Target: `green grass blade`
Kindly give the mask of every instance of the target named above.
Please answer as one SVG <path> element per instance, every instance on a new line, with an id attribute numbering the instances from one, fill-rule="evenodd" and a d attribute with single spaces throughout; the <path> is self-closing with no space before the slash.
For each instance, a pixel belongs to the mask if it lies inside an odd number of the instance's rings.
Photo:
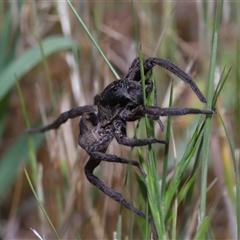
<path id="1" fill-rule="evenodd" d="M 231 138 L 228 132 L 225 124 L 220 114 L 219 113 L 219 118 L 223 127 L 228 140 L 229 145 L 232 158 L 236 181 L 236 208 L 237 226 L 237 234 L 239 240 L 240 238 L 240 177 L 238 167 L 238 162 L 235 155 L 234 146 L 231 140 Z M 233 184 L 232 185 L 233 187 Z"/>
<path id="2" fill-rule="evenodd" d="M 117 73 L 110 63 L 105 55 L 102 51 L 101 49 L 92 35 L 83 21 L 69 0 L 66 0 L 66 1 L 70 7 L 72 11 L 76 17 L 86 33 L 101 55 L 111 70 L 116 78 L 119 79 L 120 79 L 119 75 Z"/>
<path id="3" fill-rule="evenodd" d="M 231 67 L 226 74 L 224 77 L 225 68 L 223 71 L 220 79 L 216 88 L 213 98 L 212 104 L 212 108 L 215 108 L 216 103 L 221 91 L 222 91 L 223 87 L 224 86 L 227 79 L 230 73 L 231 69 Z"/>
<path id="4" fill-rule="evenodd" d="M 32 136 L 33 135 L 28 135 L 28 141 L 30 162 L 32 174 L 32 178 L 34 179 L 34 186 L 36 186 L 38 177 L 37 170 L 37 162 L 34 149 L 34 142 Z M 20 103 L 24 118 L 26 125 L 26 126 L 29 130 L 30 126 L 30 122 L 28 117 L 26 108 L 23 95 L 19 84 L 18 81 L 17 76 L 16 78 L 16 84 L 20 101 Z"/>
<path id="5" fill-rule="evenodd" d="M 169 116 L 167 121 L 166 136 L 165 140 L 166 138 L 167 143 L 165 146 L 164 156 L 163 167 L 162 179 L 161 186 L 161 197 L 160 195 L 161 201 L 161 206 L 164 206 L 165 193 L 166 189 L 166 181 L 168 168 L 169 152 L 169 146 L 171 134 L 171 117 Z M 172 106 L 173 90 L 173 83 L 172 81 L 170 93 L 169 106 L 170 107 Z"/>
<path id="6" fill-rule="evenodd" d="M 1 51 L 0 58 L 0 73 L 8 63 L 14 58 L 18 44 L 20 32 L 20 27 L 17 23 L 16 21 L 19 20 L 20 22 L 20 14 L 23 1 L 24 0 L 19 0 L 16 5 L 11 3 L 10 7 L 7 12 L 3 11 L 1 18 L 2 19 L 0 27 L 0 47 Z M 16 14 L 17 12 L 17 16 L 13 16 L 13 14 Z M 15 22 L 13 21 L 14 17 L 15 18 Z"/>
<path id="7" fill-rule="evenodd" d="M 208 229 L 210 224 L 210 219 L 211 221 L 210 217 L 206 217 L 202 220 L 201 224 L 197 230 L 197 232 L 194 237 L 194 240 L 205 239 L 206 233 Z"/>
<path id="8" fill-rule="evenodd" d="M 163 214 L 161 214 L 161 207 L 165 206 L 161 206 L 160 199 L 159 182 L 157 170 L 156 165 L 154 149 L 153 149 L 152 145 L 148 145 L 148 158 L 146 183 L 148 191 L 148 199 L 151 211 L 156 228 L 158 235 L 159 239 L 166 239 L 165 227 Z M 145 124 L 146 128 L 147 138 L 150 138 L 154 136 L 154 126 L 153 122 L 148 119 L 146 115 L 145 117 Z M 142 84 L 142 89 L 145 89 L 145 82 L 143 64 L 141 51 L 139 50 L 140 65 Z M 147 103 L 146 94 L 144 90 L 143 93 L 143 97 L 145 106 Z M 152 103 L 153 105 L 153 100 Z"/>
<path id="9" fill-rule="evenodd" d="M 199 141 L 202 135 L 205 123 L 204 121 L 203 123 L 197 126 L 190 140 L 183 156 L 181 160 L 177 166 L 174 171 L 174 174 L 172 178 L 168 187 L 168 191 L 166 192 L 165 203 L 165 209 L 166 213 L 170 211 L 171 211 L 172 202 L 175 195 L 180 184 L 182 175 L 188 166 L 192 158 L 195 153 L 197 148 L 197 144 Z"/>
<path id="10" fill-rule="evenodd" d="M 147 167 L 146 171 L 148 176 L 145 178 L 145 182 L 147 189 L 148 196 L 148 200 L 153 219 L 155 224 L 159 239 L 166 239 L 165 227 L 164 220 L 161 214 L 160 199 L 160 195 L 158 177 L 156 166 L 155 155 L 152 145 L 148 145 L 148 154 Z M 145 123 L 147 139 L 154 136 L 154 125 L 152 121 L 150 121 L 145 115 Z M 137 48 L 137 52 L 140 60 L 140 67 L 141 79 L 142 89 L 146 89 L 145 88 L 145 79 L 143 65 L 143 59 L 141 50 Z M 138 31 L 134 6 L 134 2 L 131 0 L 132 10 L 132 14 L 134 29 L 135 40 L 137 47 L 139 42 L 138 35 Z M 152 97 L 147 102 L 146 94 L 145 90 L 143 90 L 143 101 L 144 105 L 152 105 L 155 103 Z"/>
<path id="11" fill-rule="evenodd" d="M 3 99 L 4 100 L 0 101 L 0 139 L 2 139 L 2 136 L 5 128 L 7 117 L 7 111 L 9 103 L 9 96 L 11 95 L 7 94 Z"/>
<path id="12" fill-rule="evenodd" d="M 185 205 L 181 219 L 180 233 L 180 238 L 183 238 L 186 234 L 188 227 L 188 220 L 189 216 L 191 213 L 191 205 L 194 194 L 194 189 L 196 180 L 196 176 L 197 176 L 200 164 L 201 158 L 200 160 L 203 143 L 203 136 L 201 136 L 200 142 L 198 148 L 195 159 L 193 169 L 192 167 L 192 172 L 191 172 L 189 181 L 192 179 L 194 179 L 194 181 L 190 187 L 186 195 L 185 202 L 184 206 Z"/>
<path id="13" fill-rule="evenodd" d="M 209 145 L 210 133 L 210 126 L 211 116 L 207 116 L 206 119 L 205 127 L 204 131 L 203 148 L 203 152 L 202 171 L 201 178 L 200 199 L 200 226 L 205 217 L 206 209 L 207 178 L 208 166 Z M 211 109 L 212 105 L 213 94 L 214 84 L 214 78 L 215 68 L 216 58 L 217 48 L 218 36 L 218 32 L 222 10 L 223 1 L 217 3 L 217 9 L 215 22 L 213 31 L 212 48 L 210 64 L 209 76 L 208 89 L 207 105 L 207 109 Z"/>
<path id="14" fill-rule="evenodd" d="M 234 117 L 235 115 L 234 128 L 234 140 L 235 146 L 239 146 L 237 141 L 240 130 L 240 94 L 240 66 L 240 42 L 239 40 L 237 44 L 236 69 L 236 79 L 235 96 L 235 112 Z"/>
<path id="15" fill-rule="evenodd" d="M 39 198 L 38 197 L 36 192 L 34 188 L 30 178 L 28 174 L 26 169 L 24 169 L 25 174 L 30 187 L 38 203 L 38 204 L 46 218 L 49 223 L 49 224 L 54 232 L 57 238 L 58 239 L 60 240 L 60 238 L 52 222 L 48 216 L 48 215 L 45 210 Z"/>
<path id="16" fill-rule="evenodd" d="M 20 78 L 26 74 L 30 70 L 35 66 L 42 61 L 42 56 L 39 47 L 38 43 L 28 49 L 14 60 L 7 66 L 5 68 L 0 74 L 0 102 L 7 93 L 8 93 L 15 83 L 15 78 L 14 73 Z M 59 36 L 49 37 L 41 41 L 44 49 L 45 55 L 46 57 L 54 53 L 65 50 L 70 50 L 77 44 L 70 39 L 64 37 Z"/>
<path id="17" fill-rule="evenodd" d="M 18 168 L 22 165 L 26 164 L 28 162 L 29 156 L 28 151 L 28 147 L 25 142 L 28 142 L 28 137 L 26 134 L 22 134 L 13 142 L 9 148 L 5 150 L 5 151 L 0 157 L 0 199 L 3 197 L 4 193 L 11 185 L 16 178 L 18 172 Z M 33 135 L 34 145 L 37 149 L 38 148 L 42 142 L 44 138 L 44 136 L 39 134 L 40 135 Z"/>
<path id="18" fill-rule="evenodd" d="M 116 234 L 116 238 L 113 239 L 120 240 L 122 239 L 122 216 L 120 215 L 118 216 L 117 227 Z"/>
<path id="19" fill-rule="evenodd" d="M 186 196 L 191 188 L 194 184 L 194 183 L 196 176 L 194 176 L 189 179 L 188 180 L 182 187 L 178 194 L 178 202 L 180 205 L 181 201 L 183 201 L 186 197 Z"/>
<path id="20" fill-rule="evenodd" d="M 5 13 L 5 15 L 3 25 L 1 29 L 0 40 L 0 47 L 1 51 L 0 60 L 0 71 L 5 66 L 8 61 L 8 51 L 7 44 L 8 44 L 11 32 L 11 27 L 12 21 L 11 23 L 12 18 L 11 18 L 12 13 L 12 9 L 9 9 L 7 13 Z M 14 48 L 14 45 L 13 46 Z"/>
<path id="21" fill-rule="evenodd" d="M 166 228 L 165 223 L 165 214 L 166 216 L 165 209 L 165 203 L 164 205 L 166 190 L 166 182 L 168 170 L 169 151 L 169 147 L 171 135 L 171 118 L 170 115 L 167 119 L 166 138 L 167 143 L 165 146 L 164 152 L 163 169 L 161 183 L 160 205 L 161 220 L 161 224 L 162 224 L 164 229 Z M 173 82 L 172 80 L 170 92 L 169 107 L 173 106 L 172 105 L 173 99 Z"/>

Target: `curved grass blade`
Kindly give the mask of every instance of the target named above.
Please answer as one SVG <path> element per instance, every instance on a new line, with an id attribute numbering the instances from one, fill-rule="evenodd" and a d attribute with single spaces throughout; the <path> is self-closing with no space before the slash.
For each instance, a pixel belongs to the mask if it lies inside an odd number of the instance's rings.
<path id="1" fill-rule="evenodd" d="M 85 24 L 81 18 L 78 14 L 73 6 L 69 0 L 66 0 L 66 1 L 70 7 L 74 14 L 77 18 L 79 22 L 88 36 L 99 52 L 100 54 L 103 58 L 113 73 L 117 79 L 120 79 L 119 75 L 117 73 L 110 63 L 105 55 L 102 51 L 101 49 L 90 32 Z"/>
<path id="2" fill-rule="evenodd" d="M 15 78 L 14 73 L 20 78 L 23 76 L 40 62 L 42 61 L 42 57 L 38 42 L 35 45 L 28 49 L 21 55 L 14 60 L 7 66 L 5 68 L 0 74 L 0 102 L 7 93 L 8 93 L 15 83 Z M 46 57 L 54 53 L 65 50 L 70 50 L 77 44 L 70 39 L 64 37 L 58 36 L 53 37 L 49 37 L 43 40 L 42 39 L 42 44 L 44 51 Z"/>

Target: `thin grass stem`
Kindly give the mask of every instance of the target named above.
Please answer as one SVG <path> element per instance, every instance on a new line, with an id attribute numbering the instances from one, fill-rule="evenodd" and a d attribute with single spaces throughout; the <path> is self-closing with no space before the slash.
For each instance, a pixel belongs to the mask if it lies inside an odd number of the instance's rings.
<path id="1" fill-rule="evenodd" d="M 155 156 L 153 147 L 150 144 L 148 147 L 148 157 L 147 172 L 146 183 L 148 195 L 148 199 L 151 211 L 156 228 L 158 235 L 159 239 L 166 239 L 165 227 L 164 220 L 163 216 L 165 215 L 161 213 L 160 198 L 160 194 L 159 189 L 158 176 L 156 166 Z M 143 58 L 141 50 L 137 47 L 137 51 L 139 58 L 140 62 L 140 66 L 141 80 L 143 92 L 143 101 L 144 105 L 153 104 L 153 100 L 148 103 L 145 90 L 145 78 L 143 66 Z M 154 136 L 154 124 L 150 123 L 150 120 L 145 115 L 145 122 L 147 138 Z M 139 46 L 138 30 L 137 27 L 135 11 L 134 7 L 134 3 L 135 2 L 131 1 L 132 5 L 132 13 L 134 26 L 134 30 L 136 45 Z"/>
<path id="2" fill-rule="evenodd" d="M 44 214 L 51 227 L 55 234 L 58 240 L 60 240 L 60 238 L 52 222 L 48 216 L 48 215 L 45 210 L 41 202 L 38 197 L 34 188 L 31 180 L 26 169 L 24 169 L 25 174 L 30 187 L 37 201 L 39 206 Z"/>
<path id="3" fill-rule="evenodd" d="M 238 163 L 235 154 L 234 149 L 234 145 L 231 140 L 230 136 L 228 132 L 225 124 L 221 115 L 219 113 L 219 118 L 223 127 L 228 140 L 229 145 L 232 158 L 236 181 L 236 210 L 237 228 L 237 239 L 240 239 L 240 177 L 238 167 Z"/>
<path id="4" fill-rule="evenodd" d="M 210 129 L 211 117 L 207 115 L 206 119 L 204 131 L 203 148 L 202 172 L 201 177 L 200 198 L 200 220 L 199 224 L 201 225 L 203 222 L 205 217 L 206 211 L 206 195 L 207 181 L 208 163 L 209 149 L 210 133 Z M 223 0 L 221 2 L 217 4 L 217 9 L 214 27 L 213 31 L 212 48 L 210 63 L 209 78 L 208 87 L 207 108 L 207 109 L 211 109 L 214 89 L 214 78 L 216 59 L 217 48 L 218 36 L 218 30 L 220 22 L 220 18 L 222 11 Z"/>
<path id="5" fill-rule="evenodd" d="M 235 112 L 234 117 L 235 115 L 234 128 L 234 140 L 235 146 L 238 146 L 238 137 L 240 130 L 240 94 L 240 70 L 239 66 L 240 62 L 240 39 L 237 44 L 236 64 L 236 79 L 235 96 Z"/>
<path id="6" fill-rule="evenodd" d="M 120 79 L 119 75 L 117 73 L 110 63 L 105 55 L 97 43 L 92 35 L 83 21 L 69 0 L 66 0 L 72 11 L 76 17 L 86 33 L 101 55 L 111 70 L 116 78 L 119 79 Z"/>
<path id="7" fill-rule="evenodd" d="M 38 177 L 37 165 L 36 154 L 35 156 L 34 146 L 34 142 L 32 136 L 29 136 L 28 139 L 28 152 L 30 160 L 30 164 L 32 173 L 33 183 L 34 181 L 34 186 L 36 186 Z M 30 123 L 27 112 L 25 104 L 23 95 L 21 89 L 20 85 L 19 85 L 17 76 L 15 75 L 16 84 L 20 101 L 20 103 L 24 118 L 27 128 L 30 128 Z"/>

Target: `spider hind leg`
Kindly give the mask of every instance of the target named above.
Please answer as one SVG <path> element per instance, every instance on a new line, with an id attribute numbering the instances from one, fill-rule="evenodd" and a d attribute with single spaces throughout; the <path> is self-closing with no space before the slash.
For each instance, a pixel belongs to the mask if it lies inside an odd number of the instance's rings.
<path id="1" fill-rule="evenodd" d="M 109 187 L 105 184 L 98 178 L 93 174 L 94 169 L 99 165 L 101 161 L 99 160 L 97 160 L 91 157 L 85 166 L 84 171 L 87 178 L 89 182 L 95 186 L 104 193 L 111 198 L 119 203 L 123 206 L 131 211 L 133 211 L 135 214 L 144 219 L 147 219 L 147 217 L 145 213 L 134 207 L 127 201 L 126 201 L 122 195 Z M 158 237 L 155 225 L 153 221 L 149 216 L 148 219 L 148 220 L 151 227 L 153 233 L 154 239 L 157 239 Z"/>

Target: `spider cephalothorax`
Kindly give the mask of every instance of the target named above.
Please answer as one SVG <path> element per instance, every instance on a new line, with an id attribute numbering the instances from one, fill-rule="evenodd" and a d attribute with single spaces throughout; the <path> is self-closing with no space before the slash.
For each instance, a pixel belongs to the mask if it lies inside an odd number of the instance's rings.
<path id="1" fill-rule="evenodd" d="M 103 127 L 107 125 L 112 122 L 112 120 L 119 116 L 124 109 L 132 110 L 138 106 L 143 104 L 143 99 L 142 86 L 140 81 L 134 81 L 125 79 L 121 79 L 113 82 L 106 87 L 102 93 L 95 96 L 94 102 L 98 105 L 99 119 Z M 146 86 L 145 90 L 147 97 L 152 90 L 153 86 L 152 81 L 149 79 L 145 79 L 145 86 Z"/>
<path id="2" fill-rule="evenodd" d="M 142 218 L 146 218 L 145 214 L 132 206 L 125 200 L 121 194 L 110 188 L 93 174 L 94 169 L 99 165 L 101 161 L 113 162 L 125 164 L 131 164 L 137 167 L 142 176 L 146 176 L 144 172 L 137 161 L 123 158 L 111 154 L 107 154 L 106 151 L 114 137 L 120 144 L 133 147 L 147 145 L 154 143 L 160 143 L 165 144 L 166 140 L 159 140 L 155 138 L 139 139 L 127 137 L 126 121 L 134 121 L 140 119 L 146 114 L 152 119 L 157 120 L 161 116 L 176 116 L 188 114 L 201 114 L 212 115 L 215 111 L 207 110 L 203 110 L 192 108 L 163 108 L 156 106 L 156 100 L 154 106 L 145 106 L 143 103 L 143 93 L 141 83 L 139 59 L 137 57 L 133 62 L 125 78 L 117 80 L 110 84 L 99 94 L 94 99 L 95 105 L 88 105 L 75 108 L 63 113 L 52 123 L 44 127 L 37 129 L 31 129 L 27 131 L 32 133 L 49 131 L 51 129 L 56 129 L 70 118 L 74 118 L 78 116 L 82 117 L 79 124 L 80 133 L 78 142 L 81 147 L 86 150 L 90 157 L 84 169 L 87 179 L 94 185 L 110 197 L 118 202 L 125 207 L 133 211 Z M 156 65 L 158 65 L 168 70 L 190 85 L 190 86 L 201 101 L 205 103 L 206 99 L 190 76 L 178 67 L 168 60 L 157 58 L 151 58 L 143 61 L 143 68 L 145 76 L 145 92 L 147 97 L 152 90 L 154 85 L 147 75 L 150 70 Z M 150 216 L 148 219 L 155 237 L 157 237 L 155 226 Z"/>

